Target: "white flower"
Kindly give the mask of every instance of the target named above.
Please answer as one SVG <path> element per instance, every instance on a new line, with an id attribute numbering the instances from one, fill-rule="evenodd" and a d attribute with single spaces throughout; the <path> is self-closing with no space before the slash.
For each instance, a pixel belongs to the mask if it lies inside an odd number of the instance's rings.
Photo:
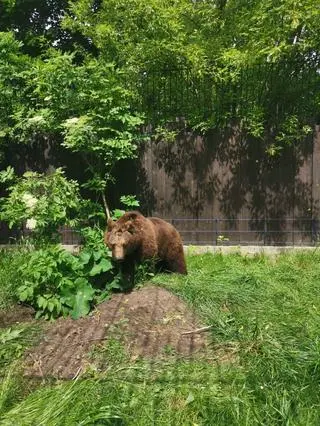
<path id="1" fill-rule="evenodd" d="M 77 123 L 79 120 L 79 118 L 77 117 L 72 117 L 74 118 L 67 119 L 65 122 L 66 126 L 71 126 L 77 124 Z"/>
<path id="2" fill-rule="evenodd" d="M 22 199 L 24 203 L 25 203 L 28 208 L 33 209 L 37 203 L 37 198 L 33 197 L 32 194 L 26 192 L 26 193 L 23 194 Z"/>
<path id="3" fill-rule="evenodd" d="M 32 123 L 39 123 L 43 121 L 44 121 L 44 117 L 41 115 L 35 115 L 37 116 L 31 117 L 27 120 Z"/>
<path id="4" fill-rule="evenodd" d="M 36 227 L 37 223 L 36 219 L 32 218 L 31 219 L 27 219 L 26 224 L 26 228 L 32 230 L 34 230 Z"/>

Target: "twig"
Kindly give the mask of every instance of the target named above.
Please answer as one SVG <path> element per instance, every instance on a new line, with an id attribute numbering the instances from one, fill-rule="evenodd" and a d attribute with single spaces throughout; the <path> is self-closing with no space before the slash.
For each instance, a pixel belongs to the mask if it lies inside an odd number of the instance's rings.
<path id="1" fill-rule="evenodd" d="M 212 326 L 208 326 L 200 328 L 190 331 L 181 333 L 182 335 L 186 335 L 199 333 L 204 332 L 209 330 L 214 326 L 210 325 Z"/>
<path id="2" fill-rule="evenodd" d="M 107 202 L 104 192 L 102 191 L 101 193 L 104 206 L 106 215 L 108 220 L 109 218 L 110 220 L 110 216 L 111 217 L 109 208 Z"/>
<path id="3" fill-rule="evenodd" d="M 79 376 L 82 371 L 82 366 L 80 366 L 75 374 L 72 378 L 72 380 L 76 380 Z"/>

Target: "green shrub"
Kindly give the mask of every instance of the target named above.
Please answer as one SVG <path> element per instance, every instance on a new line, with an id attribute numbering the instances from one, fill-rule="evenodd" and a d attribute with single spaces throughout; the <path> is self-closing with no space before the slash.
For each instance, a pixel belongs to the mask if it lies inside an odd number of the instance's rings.
<path id="1" fill-rule="evenodd" d="M 83 249 L 78 256 L 71 254 L 58 245 L 51 245 L 32 252 L 27 262 L 19 269 L 23 279 L 23 283 L 18 289 L 19 300 L 30 303 L 36 310 L 36 317 L 43 317 L 47 319 L 55 318 L 61 315 L 70 315 L 74 318 L 78 318 L 89 313 L 92 305 L 108 296 L 110 289 L 107 284 L 113 282 L 112 264 L 108 250 L 96 250 L 89 246 Z M 97 282 L 101 283 L 103 277 L 104 281 L 102 289 L 97 286 Z M 109 273 L 108 278 L 103 274 Z"/>
<path id="2" fill-rule="evenodd" d="M 70 180 L 66 178 L 62 169 L 57 169 L 52 175 L 44 175 L 33 172 L 26 172 L 21 178 L 13 177 L 14 183 L 9 188 L 9 197 L 2 199 L 1 212 L 0 218 L 8 223 L 9 227 L 25 225 L 31 232 L 35 243 L 52 242 L 58 242 L 58 231 L 60 226 L 66 225 L 73 226 L 77 225 L 78 221 L 77 215 L 81 208 L 81 199 L 79 193 L 79 186 L 77 182 Z"/>

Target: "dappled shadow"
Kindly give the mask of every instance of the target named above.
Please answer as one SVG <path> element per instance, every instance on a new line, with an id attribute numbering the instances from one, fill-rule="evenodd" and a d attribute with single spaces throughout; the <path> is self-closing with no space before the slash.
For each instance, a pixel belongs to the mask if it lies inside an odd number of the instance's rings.
<path id="1" fill-rule="evenodd" d="M 204 136 L 187 129 L 181 130 L 174 143 L 163 141 L 152 141 L 141 146 L 140 157 L 135 161 L 120 161 L 115 170 L 115 185 L 109 187 L 108 198 L 111 209 L 120 207 L 119 200 L 121 195 L 136 194 L 141 203 L 140 210 L 147 215 L 155 215 L 169 220 L 178 228 L 187 244 L 216 244 L 222 237 L 224 244 L 308 244 L 318 239 L 319 227 L 316 219 L 319 212 L 320 184 L 316 165 L 320 162 L 319 129 L 303 141 L 284 148 L 280 154 L 273 157 L 266 153 L 266 148 L 272 141 L 272 135 L 266 135 L 264 143 L 240 132 L 238 124 L 234 121 L 222 131 L 210 130 Z M 9 145 L 5 154 L 6 164 L 12 164 L 19 175 L 29 169 L 41 172 L 47 172 L 56 167 L 65 166 L 67 176 L 82 182 L 87 178 L 85 164 L 82 158 L 64 149 L 57 140 L 45 139 L 27 146 Z M 4 243 L 11 234 L 5 226 L 1 225 L 0 238 Z M 77 237 L 64 232 L 66 242 L 77 241 Z M 86 192 L 85 196 L 94 198 L 93 194 Z"/>
<path id="2" fill-rule="evenodd" d="M 313 136 L 292 146 L 285 147 L 279 155 L 271 156 L 265 151 L 272 141 L 266 137 L 265 142 L 248 137 L 240 132 L 238 127 L 235 123 L 222 132 L 211 131 L 202 137 L 191 132 L 184 132 L 179 135 L 175 143 L 153 142 L 147 146 L 143 163 L 144 175 L 154 192 L 154 197 L 157 201 L 153 210 L 162 217 L 172 219 L 182 233 L 188 233 L 187 242 L 212 241 L 218 238 L 220 233 L 225 234 L 229 243 L 241 243 L 241 239 L 271 244 L 311 243 L 314 237 L 314 219 L 318 213 L 318 201 L 313 193 L 313 147 Z M 210 219 L 205 229 L 204 219 Z M 211 237 L 205 236 L 206 228 Z M 218 226 L 214 222 L 215 218 L 219 221 Z"/>

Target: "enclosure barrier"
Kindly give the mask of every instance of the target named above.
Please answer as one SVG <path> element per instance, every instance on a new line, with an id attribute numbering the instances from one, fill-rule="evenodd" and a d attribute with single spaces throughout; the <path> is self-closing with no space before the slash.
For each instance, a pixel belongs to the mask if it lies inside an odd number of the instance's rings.
<path id="1" fill-rule="evenodd" d="M 295 218 L 291 217 L 281 218 L 264 218 L 258 219 L 244 218 L 227 219 L 216 217 L 214 218 L 202 218 L 198 219 L 190 218 L 167 218 L 166 220 L 171 223 L 177 228 L 181 235 L 185 245 L 212 246 L 254 245 L 261 246 L 304 246 L 317 245 L 320 236 L 319 229 L 319 218 Z M 19 238 L 30 235 L 30 231 L 26 229 L 18 230 L 9 230 L 5 224 L 0 223 L 0 244 L 5 244 L 16 243 Z M 61 243 L 67 245 L 76 245 L 81 244 L 81 237 L 78 231 L 67 227 L 60 228 Z"/>

